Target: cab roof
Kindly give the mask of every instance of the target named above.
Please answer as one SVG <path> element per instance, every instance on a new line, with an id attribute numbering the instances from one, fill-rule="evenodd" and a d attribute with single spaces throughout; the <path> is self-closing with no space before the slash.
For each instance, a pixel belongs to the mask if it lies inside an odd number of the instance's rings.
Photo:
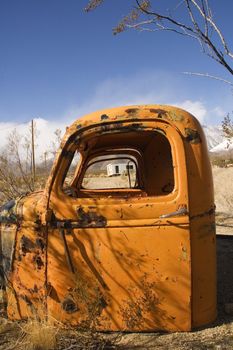
<path id="1" fill-rule="evenodd" d="M 81 131 L 87 127 L 94 126 L 109 123 L 114 124 L 114 122 L 125 121 L 130 122 L 130 120 L 134 121 L 138 118 L 143 124 L 143 119 L 157 119 L 161 121 L 163 120 L 170 124 L 175 126 L 181 133 L 185 137 L 189 137 L 190 134 L 195 135 L 202 133 L 200 125 L 198 121 L 193 115 L 186 111 L 180 108 L 172 106 L 164 105 L 134 105 L 130 106 L 124 106 L 107 109 L 100 110 L 86 115 L 82 117 L 77 119 L 71 126 L 67 128 L 65 135 L 63 139 L 63 144 L 73 135 L 77 133 L 77 131 Z"/>

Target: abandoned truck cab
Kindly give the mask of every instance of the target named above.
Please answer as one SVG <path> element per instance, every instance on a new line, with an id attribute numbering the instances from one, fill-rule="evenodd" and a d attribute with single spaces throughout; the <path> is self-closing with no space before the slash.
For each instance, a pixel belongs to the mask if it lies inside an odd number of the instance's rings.
<path id="1" fill-rule="evenodd" d="M 204 134 L 197 120 L 185 111 L 174 107 L 157 105 L 121 107 L 93 113 L 77 120 L 66 131 L 44 191 L 30 194 L 8 205 L 1 217 L 1 248 L 7 300 L 7 316 L 12 319 L 21 319 L 35 316 L 47 317 L 73 325 L 91 326 L 98 330 L 151 331 L 155 330 L 187 331 L 211 322 L 216 318 L 216 278 L 215 225 L 212 176 Z"/>

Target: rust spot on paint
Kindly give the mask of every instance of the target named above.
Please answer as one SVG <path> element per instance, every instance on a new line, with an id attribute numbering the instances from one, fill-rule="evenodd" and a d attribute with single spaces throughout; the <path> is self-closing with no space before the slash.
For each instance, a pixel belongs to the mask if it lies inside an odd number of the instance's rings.
<path id="1" fill-rule="evenodd" d="M 37 269 L 41 270 L 40 269 L 44 266 L 44 264 L 40 256 L 38 255 L 36 255 L 33 259 L 34 263 L 35 262 Z"/>
<path id="2" fill-rule="evenodd" d="M 138 112 L 138 108 L 129 108 L 131 109 L 127 109 L 124 111 L 128 114 L 134 114 Z"/>
<path id="3" fill-rule="evenodd" d="M 197 130 L 194 130 L 189 128 L 185 128 L 185 136 L 187 141 L 193 144 L 196 144 L 201 142 L 201 138 Z"/>
<path id="4" fill-rule="evenodd" d="M 156 117 L 161 118 L 167 114 L 167 111 L 166 111 L 162 109 L 150 109 L 149 111 L 152 113 L 158 114 L 158 116 Z"/>
<path id="5" fill-rule="evenodd" d="M 105 217 L 101 215 L 99 215 L 95 212 L 93 211 L 89 211 L 85 212 L 85 211 L 81 206 L 77 208 L 78 219 L 78 223 L 79 223 L 81 227 L 105 227 L 107 223 L 107 221 Z"/>
<path id="6" fill-rule="evenodd" d="M 178 113 L 172 112 L 170 111 L 167 115 L 168 120 L 172 121 L 173 122 L 182 122 L 184 121 L 184 117 Z"/>
<path id="7" fill-rule="evenodd" d="M 42 253 L 43 252 L 45 247 L 45 243 L 41 238 L 37 238 L 35 243 L 38 248 L 41 249 Z"/>
<path id="8" fill-rule="evenodd" d="M 101 120 L 105 120 L 109 119 L 109 116 L 105 114 L 101 115 L 100 119 L 101 117 Z"/>
<path id="9" fill-rule="evenodd" d="M 61 305 L 63 310 L 70 314 L 75 312 L 78 311 L 78 308 L 74 301 L 71 297 L 67 297 L 62 303 Z"/>
<path id="10" fill-rule="evenodd" d="M 24 256 L 28 253 L 32 251 L 35 247 L 34 243 L 27 237 L 24 234 L 21 238 L 20 243 L 20 250 L 23 256 Z"/>

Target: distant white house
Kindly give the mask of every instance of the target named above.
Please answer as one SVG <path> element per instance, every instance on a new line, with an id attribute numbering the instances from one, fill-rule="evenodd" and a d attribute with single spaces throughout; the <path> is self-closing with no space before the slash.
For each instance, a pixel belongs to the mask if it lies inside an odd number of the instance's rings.
<path id="1" fill-rule="evenodd" d="M 127 173 L 128 170 L 133 171 L 131 170 L 135 171 L 135 164 L 131 162 L 129 163 L 131 164 L 127 163 L 117 163 L 113 164 L 111 163 L 107 165 L 107 175 L 110 176 L 114 176 L 121 175 L 123 173 Z"/>

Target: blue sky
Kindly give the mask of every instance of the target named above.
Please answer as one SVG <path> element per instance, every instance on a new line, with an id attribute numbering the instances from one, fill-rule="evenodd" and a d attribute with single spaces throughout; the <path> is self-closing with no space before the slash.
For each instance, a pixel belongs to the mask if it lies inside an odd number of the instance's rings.
<path id="1" fill-rule="evenodd" d="M 195 41 L 168 33 L 154 33 L 129 31 L 113 37 L 111 30 L 121 17 L 126 14 L 132 1 L 118 0 L 107 0 L 103 6 L 88 14 L 82 11 L 88 1 L 80 0 L 0 0 L 0 127 L 7 129 L 16 123 L 26 122 L 33 118 L 40 118 L 59 126 L 67 124 L 83 114 L 101 108 L 134 103 L 154 103 L 177 104 L 197 113 L 202 123 L 219 124 L 226 113 L 232 110 L 232 91 L 227 84 L 209 79 L 183 75 L 183 71 L 204 72 L 230 79 L 222 68 L 203 54 Z M 210 2 L 217 22 L 228 40 L 233 50 L 232 25 L 233 2 L 229 0 L 212 0 Z"/>

